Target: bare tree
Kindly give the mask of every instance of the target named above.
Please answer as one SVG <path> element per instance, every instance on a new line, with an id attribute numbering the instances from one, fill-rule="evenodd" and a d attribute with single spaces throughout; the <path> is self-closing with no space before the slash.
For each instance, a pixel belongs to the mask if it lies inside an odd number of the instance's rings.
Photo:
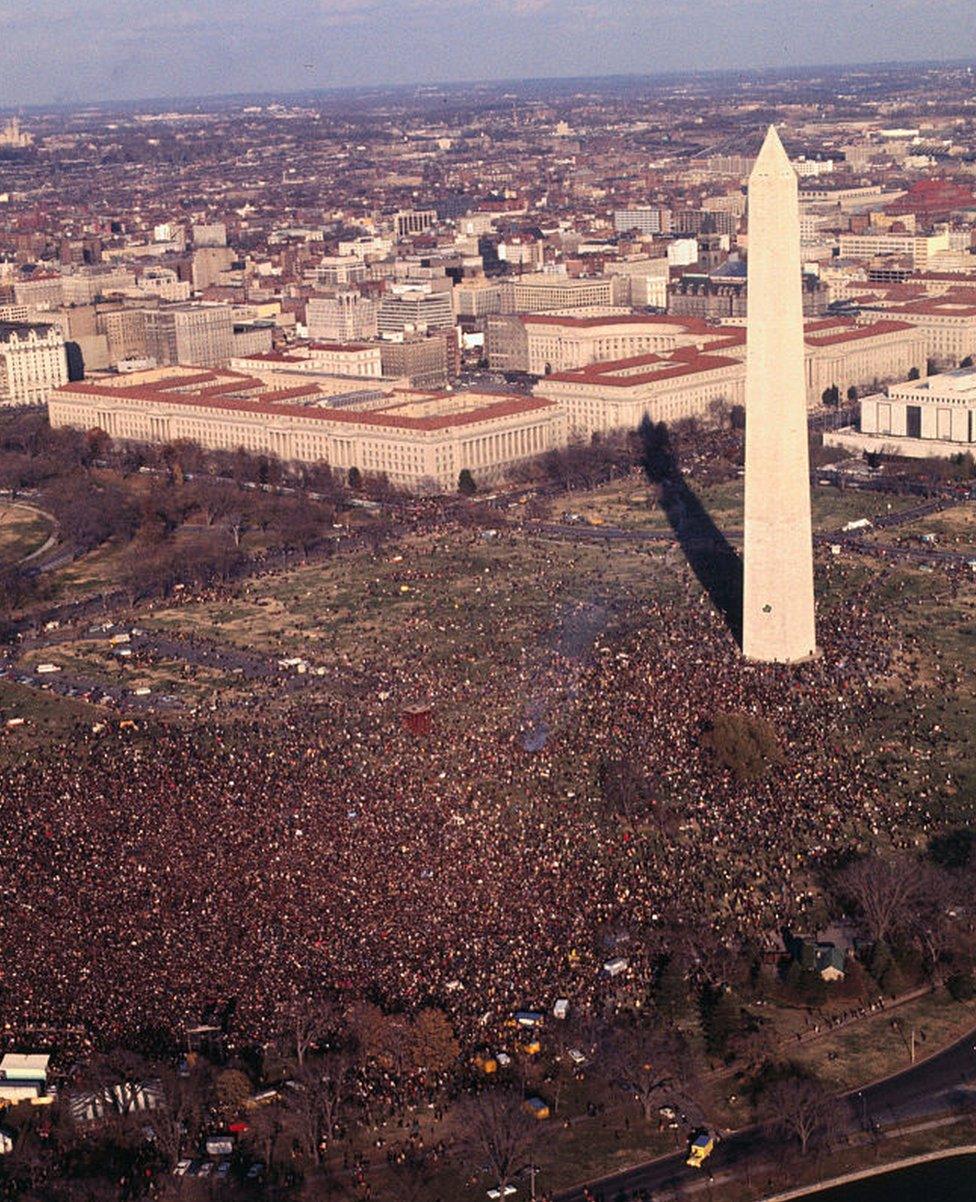
<path id="1" fill-rule="evenodd" d="M 339 1125 L 343 1110 L 348 1100 L 353 1064 L 352 1057 L 345 1052 L 335 1052 L 307 1065 L 296 1077 L 287 1097 L 287 1109 L 292 1118 L 297 1136 L 308 1158 L 317 1166 L 321 1164 L 326 1143 L 333 1137 Z"/>
<path id="2" fill-rule="evenodd" d="M 241 497 L 239 489 L 225 481 L 204 479 L 193 482 L 187 491 L 189 501 L 202 517 L 209 528 L 222 519 L 226 519 L 241 507 Z"/>
<path id="3" fill-rule="evenodd" d="M 473 1170 L 486 1170 L 503 1196 L 506 1188 L 530 1161 L 539 1136 L 539 1123 L 526 1112 L 520 1094 L 512 1090 L 492 1089 L 469 1099 L 459 1110 L 460 1128 L 465 1134 L 457 1147 L 462 1159 Z"/>
<path id="4" fill-rule="evenodd" d="M 683 1040 L 676 1031 L 642 1022 L 628 1022 L 616 1027 L 607 1035 L 601 1057 L 605 1064 L 612 1083 L 637 1101 L 644 1119 L 649 1121 L 657 1107 L 678 1082 L 685 1084 L 691 1072 L 690 1058 Z"/>
<path id="5" fill-rule="evenodd" d="M 275 1158 L 276 1149 L 283 1132 L 280 1107 L 271 1107 L 255 1111 L 249 1120 L 250 1129 L 247 1137 L 252 1149 L 256 1153 L 267 1170 L 270 1170 Z"/>
<path id="6" fill-rule="evenodd" d="M 771 1118 L 772 1125 L 786 1136 L 797 1140 L 801 1153 L 805 1154 L 813 1139 L 827 1139 L 839 1130 L 844 1117 L 836 1099 L 815 1078 L 792 1076 L 774 1083 L 764 1095 L 765 1107 Z"/>
<path id="7" fill-rule="evenodd" d="M 140 1095 L 140 1086 L 149 1079 L 157 1076 L 155 1070 L 145 1058 L 124 1048 L 118 1047 L 93 1056 L 85 1068 L 82 1083 L 94 1093 L 112 1101 L 117 1113 L 124 1117 L 138 1107 Z"/>
<path id="8" fill-rule="evenodd" d="M 303 1068 L 309 1051 L 341 1026 L 341 1011 L 329 996 L 320 996 L 313 999 L 299 996 L 286 1002 L 279 1013 L 279 1022 L 283 1032 L 294 1052 L 299 1068 Z"/>
<path id="9" fill-rule="evenodd" d="M 160 1151 L 173 1163 L 183 1155 L 185 1149 L 195 1146 L 199 1135 L 204 1129 L 213 1100 L 211 1083 L 207 1071 L 195 1066 L 185 1078 L 171 1071 L 163 1073 L 161 1082 L 165 1104 L 153 1116 L 152 1125 Z"/>
<path id="10" fill-rule="evenodd" d="M 854 862 L 838 874 L 836 885 L 841 898 L 854 906 L 861 918 L 866 934 L 875 942 L 887 941 L 888 937 L 912 926 L 931 886 L 930 876 L 915 858 L 906 855 L 889 858 L 874 855 Z"/>
<path id="11" fill-rule="evenodd" d="M 427 1008 L 418 1012 L 411 1025 L 412 1056 L 416 1067 L 439 1073 L 448 1071 L 456 1062 L 460 1053 L 460 1048 L 450 1021 L 444 1012 L 435 1008 Z"/>

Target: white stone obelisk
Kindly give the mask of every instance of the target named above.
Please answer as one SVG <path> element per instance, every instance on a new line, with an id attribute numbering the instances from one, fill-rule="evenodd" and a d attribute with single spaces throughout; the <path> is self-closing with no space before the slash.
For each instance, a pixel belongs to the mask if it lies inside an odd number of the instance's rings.
<path id="1" fill-rule="evenodd" d="M 744 573 L 742 647 L 746 658 L 769 662 L 799 662 L 816 654 L 810 486 L 803 330 L 798 190 L 797 178 L 774 126 L 770 127 L 748 182 L 748 279 L 745 462 Z"/>

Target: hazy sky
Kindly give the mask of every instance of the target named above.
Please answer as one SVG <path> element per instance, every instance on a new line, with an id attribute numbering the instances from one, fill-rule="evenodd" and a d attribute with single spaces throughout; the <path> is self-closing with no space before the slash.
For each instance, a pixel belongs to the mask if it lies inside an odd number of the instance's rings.
<path id="1" fill-rule="evenodd" d="M 0 0 L 0 105 L 298 89 L 361 84 L 669 71 L 673 70 L 949 58 L 976 52 L 976 0 L 69 0 Z"/>

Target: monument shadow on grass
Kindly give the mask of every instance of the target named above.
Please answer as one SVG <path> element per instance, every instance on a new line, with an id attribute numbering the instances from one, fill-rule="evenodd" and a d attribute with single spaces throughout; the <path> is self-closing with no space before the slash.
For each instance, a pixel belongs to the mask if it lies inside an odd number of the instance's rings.
<path id="1" fill-rule="evenodd" d="M 653 423 L 646 415 L 639 428 L 642 466 L 649 481 L 661 489 L 660 503 L 691 569 L 726 622 L 735 639 L 741 646 L 743 611 L 743 567 L 741 557 L 718 527 L 684 477 L 675 454 L 668 429 L 664 423 Z"/>

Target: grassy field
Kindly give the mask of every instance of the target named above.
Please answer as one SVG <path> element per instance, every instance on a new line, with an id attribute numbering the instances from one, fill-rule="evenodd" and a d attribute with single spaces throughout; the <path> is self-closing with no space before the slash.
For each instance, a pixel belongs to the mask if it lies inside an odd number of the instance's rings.
<path id="1" fill-rule="evenodd" d="M 823 1080 L 836 1090 L 849 1090 L 910 1066 L 910 1033 L 913 1027 L 916 1033 L 916 1058 L 920 1059 L 960 1036 L 976 1022 L 976 1004 L 954 1002 L 944 990 L 939 990 L 891 1011 L 881 1011 L 847 1027 L 840 1028 L 806 1044 L 798 1044 L 790 1059 L 810 1066 Z"/>
<path id="2" fill-rule="evenodd" d="M 961 554 L 976 554 L 976 505 L 962 505 L 954 508 L 931 514 L 891 530 L 874 531 L 869 537 L 871 542 L 880 545 L 901 545 L 922 544 L 924 536 L 935 536 L 934 548 Z"/>
<path id="3" fill-rule="evenodd" d="M 100 708 L 75 699 L 61 697 L 51 692 L 20 685 L 4 678 L 0 683 L 0 722 L 5 723 L 12 719 L 24 719 L 23 726 L 0 726 L 0 766 L 10 762 L 16 764 L 26 754 L 34 754 L 57 746 L 68 733 L 80 725 L 89 725 L 105 719 L 107 713 Z"/>
<path id="4" fill-rule="evenodd" d="M 277 659 L 296 655 L 325 670 L 330 688 L 356 690 L 357 674 L 368 666 L 416 661 L 428 672 L 463 670 L 475 693 L 478 682 L 499 667 L 530 667 L 578 631 L 626 628 L 644 597 L 678 598 L 695 589 L 681 551 L 667 544 L 614 544 L 545 540 L 518 529 L 487 538 L 482 531 L 447 531 L 404 538 L 377 556 L 353 550 L 324 561 L 240 583 L 218 599 L 140 608 L 128 618 L 151 631 L 182 633 Z M 862 556 L 818 554 L 817 585 L 821 615 L 858 597 L 897 626 L 901 645 L 891 677 L 878 683 L 889 692 L 890 705 L 872 717 L 862 743 L 896 788 L 907 792 L 937 780 L 936 808 L 941 816 L 966 818 L 976 790 L 976 653 L 976 590 L 968 581 L 956 589 L 941 573 L 882 563 Z M 195 702 L 214 694 L 231 704 L 241 688 L 239 678 L 201 668 L 188 676 L 177 661 L 146 666 L 113 658 L 104 644 L 81 638 L 24 660 L 27 665 L 65 655 L 64 667 L 99 683 L 149 687 Z M 635 494 L 631 482 L 616 482 L 604 490 L 565 498 L 567 510 L 580 513 L 591 506 L 609 514 Z M 817 489 L 819 520 L 835 522 L 863 508 L 863 496 Z M 112 550 L 107 548 L 70 569 L 77 588 L 82 570 L 102 585 L 111 585 Z M 740 503 L 740 481 L 709 489 L 708 502 L 719 519 Z M 933 739 L 921 755 L 904 738 L 910 727 Z M 655 517 L 644 507 L 641 520 Z"/>
<path id="5" fill-rule="evenodd" d="M 540 1193 L 554 1192 L 625 1169 L 647 1160 L 683 1149 L 686 1145 L 685 1133 L 658 1129 L 657 1123 L 645 1123 L 632 1104 L 624 1111 L 617 1107 L 596 1117 L 574 1116 L 571 1127 L 564 1125 L 563 1116 L 558 1115 L 539 1123 L 538 1143 L 532 1156 L 538 1167 L 537 1188 Z M 425 1199 L 452 1199 L 456 1202 L 483 1202 L 486 1190 L 496 1184 L 484 1174 L 465 1174 L 455 1161 L 448 1160 L 427 1184 L 421 1196 Z M 371 1177 L 374 1187 L 374 1197 L 397 1199 L 409 1196 L 396 1172 L 378 1161 Z M 444 1128 L 432 1128 L 420 1121 L 425 1140 L 431 1135 L 438 1139 L 445 1134 Z M 402 1130 L 392 1129 L 381 1133 L 394 1143 L 403 1137 Z M 528 1175 L 518 1184 L 519 1196 L 528 1197 L 529 1182 Z M 335 1196 L 352 1198 L 358 1196 L 350 1191 Z"/>
<path id="6" fill-rule="evenodd" d="M 0 504 L 0 564 L 7 565 L 14 564 L 36 551 L 46 542 L 52 531 L 51 523 L 40 514 L 29 508 L 9 503 Z"/>
<path id="7" fill-rule="evenodd" d="M 623 480 L 618 480 L 586 494 L 574 494 L 558 498 L 552 510 L 556 517 L 576 513 L 589 520 L 629 529 L 670 530 L 668 517 L 655 500 L 653 491 L 639 477 L 633 476 Z M 813 525 L 816 531 L 838 531 L 847 521 L 898 511 L 918 504 L 915 498 L 880 497 L 840 489 L 830 485 L 815 485 L 812 490 Z M 692 481 L 691 488 L 718 526 L 724 530 L 740 530 L 742 525 L 744 483 L 741 478 L 723 483 L 698 487 Z"/>
<path id="8" fill-rule="evenodd" d="M 625 547 L 608 552 L 600 547 L 503 536 L 493 540 L 466 535 L 406 539 L 379 561 L 360 551 L 270 577 L 246 586 L 225 602 L 156 610 L 143 621 L 150 629 L 189 631 L 252 650 L 277 655 L 305 655 L 312 664 L 344 664 L 359 669 L 369 660 L 402 656 L 405 637 L 428 668 L 466 653 L 473 673 L 491 668 L 485 660 L 516 662 L 551 631 L 565 605 L 621 608 L 651 588 L 658 594 L 680 588 L 680 581 L 665 550 Z"/>
<path id="9" fill-rule="evenodd" d="M 463 714 L 478 704 L 477 682 L 506 667 L 543 670 L 555 647 L 584 657 L 601 632 L 627 629 L 647 596 L 684 603 L 698 594 L 681 552 L 670 546 L 544 540 L 522 529 L 489 536 L 482 531 L 449 530 L 402 539 L 376 556 L 361 550 L 240 583 L 216 598 L 136 608 L 126 619 L 150 631 L 178 633 L 272 657 L 300 656 L 329 673 L 312 687 L 355 693 L 363 668 L 386 667 L 409 684 L 410 664 L 455 684 L 454 703 Z M 931 793 L 929 805 L 943 821 L 968 821 L 976 791 L 976 589 L 969 580 L 957 588 L 946 577 L 859 556 L 818 553 L 817 583 L 821 612 L 854 604 L 890 623 L 897 655 L 889 676 L 876 682 L 887 698 L 861 731 L 866 771 L 883 772 L 887 787 L 912 796 Z M 897 1011 L 902 1031 L 892 1028 L 886 1012 L 789 1052 L 844 1089 L 905 1066 L 908 1054 L 903 1035 L 913 1024 L 926 1035 L 921 1052 L 948 1041 L 976 1012 L 936 994 Z M 638 1121 L 636 1107 L 614 1105 L 596 1119 L 587 1119 L 584 1095 L 567 1098 L 568 1130 L 561 1115 L 542 1126 L 544 1176 L 539 1187 L 550 1191 L 674 1149 L 674 1133 Z M 280 685 L 243 685 L 238 676 L 208 668 L 188 668 L 178 660 L 119 659 L 104 640 L 62 630 L 65 642 L 22 651 L 18 666 L 26 671 L 48 661 L 83 679 L 130 689 L 144 685 L 195 706 L 216 696 L 229 707 L 244 693 L 271 696 Z M 3 730 L 0 756 L 22 756 L 29 748 L 56 743 L 75 723 L 105 720 L 107 710 L 1 681 L 0 714 L 26 717 L 25 726 Z M 631 480 L 560 500 L 561 511 L 600 515 L 609 524 L 665 528 L 664 514 L 648 507 L 648 490 Z M 817 487 L 814 504 L 818 528 L 835 528 L 883 500 Z M 68 592 L 113 585 L 118 552 L 106 547 L 61 574 Z M 720 526 L 736 529 L 741 521 L 741 480 L 703 490 L 703 500 Z M 441 1171 L 429 1197 L 483 1199 L 486 1181 L 466 1182 L 452 1169 Z M 748 1104 L 728 1101 L 735 1084 L 722 1079 L 716 1089 L 722 1116 L 731 1124 L 751 1122 Z M 796 1021 L 796 1013 L 783 1010 L 775 1018 L 785 1031 Z"/>

